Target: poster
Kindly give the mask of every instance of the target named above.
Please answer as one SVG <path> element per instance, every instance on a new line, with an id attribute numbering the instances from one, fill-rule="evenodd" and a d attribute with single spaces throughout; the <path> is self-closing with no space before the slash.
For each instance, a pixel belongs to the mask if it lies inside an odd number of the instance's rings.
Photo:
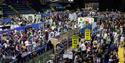
<path id="1" fill-rule="evenodd" d="M 91 39 L 91 33 L 90 29 L 85 29 L 85 39 L 86 41 L 90 41 Z"/>
<path id="2" fill-rule="evenodd" d="M 84 18 L 83 17 L 79 17 L 78 20 L 78 27 L 83 28 L 84 26 L 84 20 L 83 22 Z"/>
<path id="3" fill-rule="evenodd" d="M 84 28 L 86 25 L 91 24 L 91 26 L 94 22 L 94 18 L 90 17 L 78 17 L 78 25 L 80 28 Z"/>
<path id="4" fill-rule="evenodd" d="M 77 35 L 73 35 L 72 38 L 72 47 L 73 49 L 77 48 L 77 46 L 79 42 L 79 37 Z"/>
<path id="5" fill-rule="evenodd" d="M 117 63 L 124 63 L 125 60 L 123 59 L 125 59 L 124 54 L 124 47 L 119 47 L 118 50 L 118 56 L 119 62 Z"/>
<path id="6" fill-rule="evenodd" d="M 94 22 L 94 18 L 90 17 L 84 17 L 83 20 L 85 24 L 87 23 L 92 24 Z"/>

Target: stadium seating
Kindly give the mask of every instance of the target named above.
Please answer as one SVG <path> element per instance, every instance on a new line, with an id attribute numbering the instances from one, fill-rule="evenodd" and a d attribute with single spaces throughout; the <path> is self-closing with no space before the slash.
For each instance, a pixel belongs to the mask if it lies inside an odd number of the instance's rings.
<path id="1" fill-rule="evenodd" d="M 30 14 L 35 13 L 35 11 L 26 5 L 18 4 L 14 4 L 11 6 L 15 7 L 13 8 L 19 12 L 19 13 L 24 14 Z"/>
<path id="2" fill-rule="evenodd" d="M 42 5 L 38 3 L 32 3 L 30 6 L 34 9 L 39 12 L 41 12 L 50 8 L 50 7 L 46 5 Z"/>
<path id="3" fill-rule="evenodd" d="M 0 10 L 2 10 L 2 5 L 0 5 Z"/>
<path id="4" fill-rule="evenodd" d="M 8 6 L 10 5 L 1 5 L 1 6 L 3 10 L 3 14 L 4 16 L 7 15 L 13 15 L 17 13 L 15 12 L 13 12 L 15 11 Z"/>

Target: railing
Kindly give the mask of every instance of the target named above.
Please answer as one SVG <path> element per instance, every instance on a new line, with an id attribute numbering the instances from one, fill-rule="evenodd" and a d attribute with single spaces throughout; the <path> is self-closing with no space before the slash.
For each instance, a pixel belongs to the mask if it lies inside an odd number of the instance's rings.
<path id="1" fill-rule="evenodd" d="M 47 63 L 45 62 L 51 59 L 53 60 L 51 57 L 51 55 L 55 54 L 54 55 L 56 56 L 54 56 L 54 60 L 59 60 L 58 59 L 58 56 L 59 58 L 61 54 L 59 53 L 62 51 L 60 51 L 57 53 L 58 52 L 54 53 L 53 52 L 53 50 L 46 51 L 47 45 L 46 44 L 40 47 L 36 48 L 37 49 L 28 54 L 22 57 L 21 62 L 22 63 Z M 75 31 L 76 34 L 78 31 L 78 29 L 73 29 L 75 30 L 68 29 L 68 31 L 66 32 L 62 32 L 61 35 L 60 39 L 62 39 L 61 42 L 63 43 L 64 47 L 65 50 L 70 47 L 72 43 L 71 40 L 72 35 Z M 11 62 L 9 63 L 17 63 L 17 61 L 15 60 Z M 65 37 L 65 35 L 66 35 L 66 36 Z M 65 42 L 65 40 L 66 40 L 66 41 Z M 31 61 L 31 59 L 32 59 L 32 60 Z"/>
<path id="2" fill-rule="evenodd" d="M 60 54 L 62 51 L 60 50 L 60 51 L 56 51 L 55 53 L 53 53 L 53 50 L 50 50 L 43 53 L 43 54 L 37 56 L 38 56 L 29 61 L 28 63 L 46 63 L 48 60 L 53 60 L 54 61 L 54 63 L 58 63 L 59 61 L 62 61 L 60 59 L 62 55 L 62 54 Z M 75 30 L 69 30 L 68 32 L 64 33 L 61 34 L 62 37 L 61 38 L 63 37 L 62 35 L 67 35 L 68 37 L 67 37 L 66 41 L 65 40 L 64 41 L 62 40 L 62 42 L 64 46 L 64 50 L 66 50 L 68 48 L 71 47 L 72 44 L 71 37 L 72 37 L 72 35 L 74 32 L 78 32 L 78 29 L 75 29 Z M 66 37 L 64 36 L 64 37 Z"/>
<path id="3" fill-rule="evenodd" d="M 50 51 L 45 52 L 41 55 L 34 58 L 27 63 L 45 63 L 49 60 L 47 59 L 51 59 L 51 54 L 53 54 L 53 50 L 48 50 Z"/>

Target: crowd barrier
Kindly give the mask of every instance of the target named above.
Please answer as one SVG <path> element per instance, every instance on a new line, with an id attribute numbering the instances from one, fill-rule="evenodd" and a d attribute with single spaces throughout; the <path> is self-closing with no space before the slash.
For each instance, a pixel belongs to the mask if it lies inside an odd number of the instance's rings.
<path id="1" fill-rule="evenodd" d="M 48 51 L 46 51 L 47 45 L 45 44 L 37 48 L 33 51 L 26 54 L 22 55 L 22 60 L 21 58 L 22 62 L 23 63 L 33 58 L 35 53 L 35 55 L 40 55 Z M 25 26 L 21 26 L 16 28 L 4 31 L 1 31 L 0 33 L 5 32 L 9 32 L 13 30 L 22 31 L 24 31 L 27 27 L 31 27 L 35 29 L 41 29 L 43 24 L 45 23 L 37 23 L 35 24 L 30 24 Z M 64 46 L 65 49 L 68 48 L 70 45 L 71 47 L 72 42 L 71 44 L 71 40 L 70 42 L 68 38 L 68 42 L 70 43 L 64 42 L 63 43 L 65 47 Z M 17 60 L 16 59 L 11 62 L 9 63 L 17 63 Z M 71 36 L 70 35 L 70 37 L 71 37 Z M 67 47 L 67 46 L 68 46 L 68 47 Z"/>
<path id="2" fill-rule="evenodd" d="M 7 26 L 1 26 L 0 28 L 3 30 L 0 30 L 0 35 L 4 33 L 10 34 L 11 31 L 16 30 L 17 32 L 21 31 L 25 31 L 26 28 L 31 27 L 33 28 L 31 29 L 37 29 L 35 30 L 43 29 L 44 22 L 40 22 L 42 23 L 38 23 L 28 24 L 24 26 L 19 26 L 12 29 L 11 30 L 11 25 Z M 22 60 L 21 58 L 22 61 L 21 62 L 23 63 L 32 58 L 33 58 L 33 55 L 34 53 L 39 55 L 45 52 L 46 52 L 47 44 L 45 44 L 41 46 L 36 48 L 34 51 L 26 53 L 22 55 Z M 7 24 L 11 24 L 13 20 L 10 18 L 5 18 L 1 20 L 1 23 Z M 17 63 L 17 59 L 13 59 L 15 60 L 11 59 L 13 60 L 8 62 L 11 63 Z M 50 16 L 50 14 L 42 14 L 41 18 L 42 17 Z M 14 26 L 13 24 L 12 26 Z M 16 25 L 15 24 L 15 26 L 16 26 Z M 6 61 L 6 60 L 5 59 L 5 61 Z"/>
<path id="3" fill-rule="evenodd" d="M 45 63 L 49 60 L 54 60 L 54 63 L 59 63 L 58 60 L 59 62 L 59 57 L 63 56 L 62 55 L 62 50 L 56 51 L 57 52 L 53 53 L 53 50 L 50 50 L 48 51 L 43 52 L 43 54 L 37 56 L 39 57 L 34 58 L 27 63 Z M 65 36 L 63 35 L 67 35 L 68 36 L 66 40 L 62 40 L 61 42 L 64 46 L 64 50 L 65 50 L 70 47 L 71 47 L 72 43 L 71 39 L 73 31 L 74 32 L 78 32 L 77 28 L 76 30 L 71 30 L 65 33 L 62 33 L 61 36 L 63 36 L 59 38 L 64 38 Z M 52 59 L 53 56 L 50 55 L 53 55 L 54 53 L 54 59 L 53 57 Z M 71 33 L 71 34 L 70 35 L 70 33 Z"/>
<path id="4" fill-rule="evenodd" d="M 29 52 L 22 54 L 21 59 L 20 58 L 21 62 L 20 60 L 19 62 L 24 63 L 32 59 L 33 57 L 34 59 L 35 54 L 37 56 L 43 54 L 45 52 L 46 52 L 47 45 L 45 43 L 44 45 L 37 47 L 34 51 L 30 52 Z M 10 62 L 8 63 L 18 63 L 18 61 L 17 59 L 14 59 Z"/>
<path id="5" fill-rule="evenodd" d="M 17 30 L 18 31 L 25 30 L 26 27 L 30 26 L 35 29 L 40 29 L 40 28 L 43 23 L 35 23 L 37 24 L 32 24 L 24 26 L 20 26 L 13 29 L 8 29 L 11 28 L 11 25 L 8 27 L 10 28 L 6 28 L 5 26 L 0 27 L 0 29 L 4 28 L 8 30 L 0 31 L 0 35 L 2 32 L 8 32 L 12 30 Z M 11 24 L 12 22 L 13 20 L 10 18 L 2 18 L 0 19 L 1 23 L 5 24 Z M 48 16 L 52 16 L 52 14 L 50 13 L 46 13 L 42 14 L 41 12 L 41 18 L 48 17 Z"/>
<path id="6" fill-rule="evenodd" d="M 13 29 L 8 29 L 8 30 L 0 31 L 0 34 L 2 34 L 2 33 L 7 33 L 7 34 L 10 34 L 11 31 L 13 31 L 13 30 L 17 30 L 18 33 L 19 31 L 24 31 L 26 28 L 28 28 L 28 27 L 32 27 L 33 29 L 39 30 L 39 29 L 43 29 L 43 25 L 44 23 L 33 23 L 33 24 L 29 24 L 24 26 L 20 26 Z M 33 53 L 41 54 L 45 52 L 46 47 L 48 46 L 45 44 L 36 48 L 35 50 L 32 51 L 32 52 L 29 52 L 22 55 L 22 60 L 24 62 L 32 58 Z M 12 59 L 10 60 L 9 63 L 17 63 L 17 59 L 15 59 L 14 60 Z M 6 61 L 6 58 L 5 61 Z M 12 60 L 12 61 L 11 61 Z M 3 61 L 4 62 L 4 61 Z"/>
<path id="7" fill-rule="evenodd" d="M 41 54 L 38 54 L 37 57 L 36 57 L 32 59 L 28 62 L 26 63 L 47 63 L 45 62 L 49 59 L 51 59 L 51 54 L 53 53 L 53 49 L 50 50 L 45 52 Z"/>
<path id="8" fill-rule="evenodd" d="M 8 29 L 0 31 L 0 34 L 5 33 L 12 32 L 10 31 L 16 30 L 17 32 L 22 31 L 24 31 L 26 28 L 31 27 L 34 29 L 39 30 L 37 29 L 42 29 L 44 23 L 33 23 L 35 24 L 31 24 L 23 26 L 16 27 L 13 29 Z"/>
<path id="9" fill-rule="evenodd" d="M 53 53 L 54 55 L 53 50 L 48 50 L 50 51 L 45 51 L 41 53 L 43 54 L 39 54 L 41 51 L 37 51 L 39 52 L 37 54 L 39 55 L 35 58 L 31 58 L 33 59 L 28 62 L 29 63 L 45 63 L 49 60 L 53 58 L 51 56 Z M 62 42 L 64 46 L 65 51 L 66 50 L 69 46 L 70 47 L 72 43 L 70 39 L 67 44 L 67 41 L 65 42 L 66 41 Z M 62 51 L 58 52 L 59 53 L 55 52 L 56 53 L 55 56 L 55 62 L 57 60 L 58 62 L 58 57 L 61 55 Z M 27 58 L 29 57 L 24 57 Z M 45 50 L 45 49 L 44 48 L 44 50 Z M 68 46 L 68 47 L 67 47 L 67 46 Z"/>

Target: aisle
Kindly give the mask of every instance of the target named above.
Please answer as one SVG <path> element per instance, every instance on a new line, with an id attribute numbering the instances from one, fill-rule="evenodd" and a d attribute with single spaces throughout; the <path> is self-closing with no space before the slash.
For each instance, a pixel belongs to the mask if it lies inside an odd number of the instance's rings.
<path id="1" fill-rule="evenodd" d="M 124 54 L 124 47 L 119 47 L 118 49 L 118 53 L 119 63 L 124 63 L 125 60 L 123 59 L 125 59 Z"/>

